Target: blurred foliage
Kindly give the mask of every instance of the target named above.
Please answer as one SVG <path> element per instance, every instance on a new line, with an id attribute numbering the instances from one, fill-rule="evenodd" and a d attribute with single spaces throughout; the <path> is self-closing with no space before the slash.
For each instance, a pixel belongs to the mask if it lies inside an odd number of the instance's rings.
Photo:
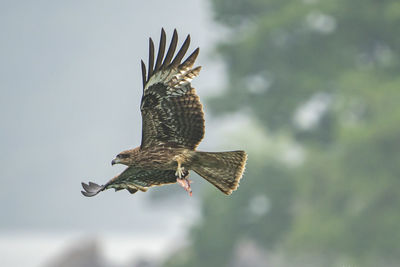
<path id="1" fill-rule="evenodd" d="M 228 197 L 213 189 L 204 195 L 202 212 L 204 220 L 191 231 L 191 240 L 195 240 L 188 250 L 171 258 L 171 266 L 225 266 L 233 255 L 237 241 L 246 238 L 255 240 L 267 248 L 271 248 L 283 235 L 290 227 L 291 215 L 288 208 L 292 202 L 294 186 L 290 178 L 290 174 L 282 165 L 265 162 L 265 166 L 255 165 L 250 161 L 247 166 L 246 176 L 248 180 L 240 185 L 240 194 L 233 194 Z M 270 199 L 277 200 L 272 205 Z M 256 177 L 259 179 L 250 179 Z"/>
<path id="2" fill-rule="evenodd" d="M 301 265 L 301 258 L 304 265 L 335 266 L 351 265 L 362 266 L 395 266 L 400 259 L 400 196 L 398 192 L 400 187 L 400 34 L 400 2 L 395 0 L 302 0 L 281 1 L 277 0 L 212 0 L 216 20 L 229 28 L 229 33 L 217 49 L 226 64 L 228 81 L 227 88 L 221 95 L 208 100 L 215 115 L 233 112 L 247 112 L 264 129 L 277 135 L 289 135 L 307 151 L 303 164 L 293 169 L 268 158 L 261 160 L 250 151 L 246 174 L 239 191 L 228 198 L 213 190 L 204 196 L 203 219 L 191 232 L 191 244 L 186 251 L 168 259 L 166 266 L 241 266 L 233 262 L 238 258 L 238 245 L 245 240 L 252 240 L 264 251 L 283 252 L 287 266 Z"/>

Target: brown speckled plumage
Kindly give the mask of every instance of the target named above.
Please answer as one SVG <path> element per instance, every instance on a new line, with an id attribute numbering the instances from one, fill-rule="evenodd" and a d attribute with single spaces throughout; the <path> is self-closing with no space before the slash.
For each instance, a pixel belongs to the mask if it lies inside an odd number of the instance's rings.
<path id="1" fill-rule="evenodd" d="M 190 44 L 189 34 L 174 58 L 178 37 L 175 29 L 168 51 L 164 57 L 166 45 L 166 34 L 162 28 L 158 54 L 156 60 L 154 56 L 154 44 L 151 37 L 149 43 L 149 59 L 148 70 L 142 60 L 143 95 L 140 107 L 142 115 L 142 141 L 139 147 L 121 152 L 112 162 L 129 166 L 122 173 L 101 186 L 91 182 L 81 184 L 85 190 L 81 192 L 86 196 L 93 196 L 106 189 L 114 188 L 116 191 L 126 189 L 131 193 L 147 191 L 148 187 L 178 182 L 190 192 L 189 170 L 193 170 L 215 186 L 224 193 L 230 195 L 237 187 L 243 173 L 247 157 L 245 151 L 217 152 L 199 152 L 195 150 L 204 136 L 204 115 L 202 106 L 194 88 L 191 87 L 191 80 L 199 74 L 200 67 L 192 68 L 199 53 L 199 47 L 182 63 L 181 62 Z"/>

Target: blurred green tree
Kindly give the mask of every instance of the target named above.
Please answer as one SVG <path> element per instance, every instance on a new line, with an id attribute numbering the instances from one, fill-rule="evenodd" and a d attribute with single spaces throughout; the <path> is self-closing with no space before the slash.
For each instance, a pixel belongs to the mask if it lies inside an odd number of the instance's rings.
<path id="1" fill-rule="evenodd" d="M 250 155 L 245 180 L 238 191 L 227 199 L 215 192 L 208 192 L 204 198 L 203 219 L 192 231 L 191 244 L 184 255 L 170 258 L 166 266 L 240 266 L 232 263 L 243 240 L 253 240 L 262 251 L 283 251 L 286 263 L 290 266 L 290 261 L 297 261 L 296 266 L 305 265 L 336 266 L 347 264 L 366 266 L 395 266 L 400 259 L 400 195 L 398 191 L 400 187 L 400 34 L 400 2 L 395 0 L 324 0 L 282 0 L 212 0 L 216 20 L 229 29 L 226 40 L 216 49 L 226 63 L 228 81 L 227 88 L 222 95 L 209 99 L 208 103 L 216 115 L 232 112 L 246 112 L 262 127 L 275 135 L 289 135 L 306 150 L 304 163 L 298 168 L 290 168 L 269 157 L 259 160 L 264 155 Z"/>

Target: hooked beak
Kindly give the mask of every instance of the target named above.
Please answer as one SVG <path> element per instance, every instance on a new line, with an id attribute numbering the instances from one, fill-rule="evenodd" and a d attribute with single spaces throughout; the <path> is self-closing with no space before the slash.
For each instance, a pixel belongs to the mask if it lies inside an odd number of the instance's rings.
<path id="1" fill-rule="evenodd" d="M 118 158 L 116 158 L 111 161 L 111 165 L 117 164 L 121 162 L 120 161 Z"/>

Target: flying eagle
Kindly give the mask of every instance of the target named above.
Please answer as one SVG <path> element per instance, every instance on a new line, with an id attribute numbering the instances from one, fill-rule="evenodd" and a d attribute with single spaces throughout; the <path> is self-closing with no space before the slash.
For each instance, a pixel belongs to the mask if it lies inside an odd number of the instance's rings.
<path id="1" fill-rule="evenodd" d="M 204 136 L 204 115 L 199 98 L 191 84 L 191 80 L 199 74 L 201 67 L 192 68 L 199 53 L 198 47 L 184 62 L 180 63 L 187 52 L 190 42 L 189 34 L 174 58 L 174 54 L 177 46 L 178 36 L 175 29 L 168 50 L 164 58 L 166 43 L 166 35 L 164 29 L 162 29 L 157 57 L 155 61 L 154 44 L 150 37 L 149 42 L 149 58 L 147 72 L 145 62 L 141 61 L 143 85 L 143 94 L 140 107 L 142 116 L 142 141 L 139 147 L 121 152 L 112 160 L 112 164 L 123 164 L 128 166 L 123 172 L 101 186 L 91 182 L 87 184 L 82 183 L 84 196 L 91 197 L 107 189 L 114 188 L 116 191 L 126 189 L 132 194 L 138 191 L 147 191 L 148 187 L 170 184 L 178 182 L 192 196 L 188 170 L 192 170 L 215 186 L 224 193 L 228 195 L 237 188 L 243 173 L 247 157 L 245 151 L 215 152 L 204 152 L 196 151 L 196 148 Z"/>

